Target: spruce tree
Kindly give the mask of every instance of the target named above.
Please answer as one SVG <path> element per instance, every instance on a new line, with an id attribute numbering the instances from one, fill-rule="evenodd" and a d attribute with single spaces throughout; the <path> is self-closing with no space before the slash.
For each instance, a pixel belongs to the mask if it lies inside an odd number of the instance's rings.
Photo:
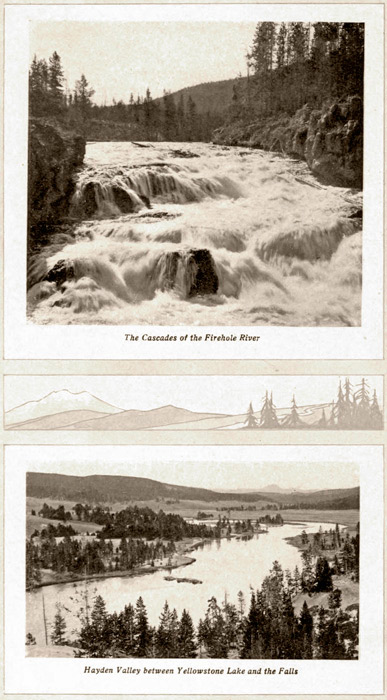
<path id="1" fill-rule="evenodd" d="M 282 427 L 288 429 L 299 429 L 305 427 L 305 423 L 300 419 L 298 412 L 298 408 L 296 402 L 295 397 L 293 394 L 291 410 L 290 414 L 286 416 L 282 422 Z"/>
<path id="2" fill-rule="evenodd" d="M 300 640 L 300 657 L 303 659 L 309 659 L 313 658 L 313 620 L 306 602 L 305 599 L 303 605 L 299 618 L 299 624 L 298 624 Z"/>
<path id="3" fill-rule="evenodd" d="M 55 50 L 51 57 L 49 58 L 48 73 L 49 100 L 50 106 L 50 113 L 54 115 L 60 114 L 64 107 L 63 78 L 63 71 L 60 57 Z"/>
<path id="4" fill-rule="evenodd" d="M 197 645 L 195 641 L 195 632 L 193 623 L 190 614 L 184 609 L 178 626 L 177 639 L 177 644 L 178 658 L 196 658 L 197 654 Z"/>
<path id="5" fill-rule="evenodd" d="M 65 619 L 62 613 L 62 607 L 60 603 L 56 603 L 56 613 L 54 618 L 54 622 L 52 628 L 51 638 L 52 644 L 57 645 L 66 645 L 67 643 L 65 636 L 65 632 L 67 627 Z"/>
<path id="6" fill-rule="evenodd" d="M 245 423 L 243 427 L 247 429 L 256 429 L 258 426 L 258 421 L 254 413 L 252 402 L 250 402 Z"/>
<path id="7" fill-rule="evenodd" d="M 147 657 L 152 636 L 152 632 L 148 622 L 147 612 L 141 595 L 136 602 L 134 622 L 134 634 L 135 656 L 140 657 Z"/>

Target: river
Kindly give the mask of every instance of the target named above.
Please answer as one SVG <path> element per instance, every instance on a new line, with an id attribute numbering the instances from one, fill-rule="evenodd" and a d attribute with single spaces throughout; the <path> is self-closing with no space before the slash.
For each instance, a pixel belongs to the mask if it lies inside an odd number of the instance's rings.
<path id="1" fill-rule="evenodd" d="M 251 326 L 355 326 L 361 323 L 361 244 L 360 219 L 351 217 L 361 209 L 361 193 L 335 187 L 321 187 L 302 163 L 264 151 L 202 144 L 140 144 L 113 142 L 87 144 L 84 167 L 78 174 L 70 214 L 75 223 L 75 236 L 63 230 L 52 234 L 49 244 L 29 261 L 28 317 L 32 322 L 47 324 L 77 324 Z"/>
<path id="2" fill-rule="evenodd" d="M 323 530 L 334 528 L 331 523 L 287 523 L 282 526 L 269 528 L 268 533 L 256 535 L 251 539 L 228 539 L 206 543 L 192 553 L 195 561 L 192 565 L 172 570 L 172 576 L 200 579 L 203 584 L 181 583 L 165 580 L 168 570 L 161 570 L 154 573 L 135 577 L 116 577 L 90 581 L 87 585 L 88 591 L 102 596 L 109 612 L 121 611 L 128 602 L 134 604 L 141 594 L 147 609 L 151 625 L 157 625 L 162 608 L 166 600 L 171 608 L 175 607 L 180 617 L 183 609 L 187 607 L 196 625 L 205 614 L 209 598 L 213 596 L 221 603 L 227 594 L 228 600 L 236 604 L 238 591 L 243 591 L 248 607 L 251 586 L 255 589 L 260 586 L 276 559 L 284 570 L 288 568 L 293 572 L 296 565 L 301 569 L 301 554 L 299 550 L 286 542 L 284 538 L 296 535 L 302 532 L 317 532 L 321 524 Z M 67 624 L 67 635 L 76 627 L 78 621 L 74 614 L 81 606 L 76 601 L 85 589 L 85 583 L 48 586 L 26 594 L 26 632 L 32 633 L 39 645 L 44 645 L 43 596 L 49 631 L 56 612 L 55 606 L 58 601 L 64 606 L 63 611 Z"/>

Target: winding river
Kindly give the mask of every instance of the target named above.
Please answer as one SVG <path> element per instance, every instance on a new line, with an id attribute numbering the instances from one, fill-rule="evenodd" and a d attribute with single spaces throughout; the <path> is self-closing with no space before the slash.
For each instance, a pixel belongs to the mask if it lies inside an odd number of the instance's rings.
<path id="1" fill-rule="evenodd" d="M 113 142 L 87 144 L 84 168 L 78 174 L 71 212 L 76 234 L 61 230 L 50 235 L 50 243 L 29 261 L 28 316 L 33 322 L 47 324 L 93 324 L 191 326 L 355 326 L 360 324 L 361 298 L 361 193 L 338 187 L 321 186 L 310 174 L 305 164 L 264 151 L 197 143 L 177 144 L 164 143 L 142 144 Z"/>
<path id="2" fill-rule="evenodd" d="M 203 544 L 191 554 L 196 559 L 192 565 L 172 570 L 172 576 L 200 579 L 203 584 L 181 583 L 165 580 L 168 570 L 161 570 L 154 573 L 135 577 L 116 577 L 91 581 L 87 584 L 89 592 L 101 595 L 105 599 L 108 612 L 121 611 L 128 602 L 134 604 L 141 594 L 147 609 L 151 625 L 157 625 L 162 608 L 166 600 L 171 608 L 176 608 L 179 616 L 184 608 L 188 609 L 196 625 L 205 614 L 209 598 L 215 596 L 221 603 L 227 594 L 228 601 L 237 603 L 237 593 L 242 590 L 248 606 L 251 586 L 255 589 L 259 587 L 272 566 L 274 560 L 278 560 L 284 570 L 289 568 L 292 572 L 297 564 L 301 569 L 301 554 L 297 548 L 287 543 L 284 539 L 302 532 L 318 532 L 320 525 L 326 531 L 335 525 L 323 523 L 287 523 L 283 526 L 269 528 L 268 533 L 256 535 L 251 539 L 225 539 Z M 75 613 L 79 606 L 76 600 L 86 588 L 84 583 L 47 586 L 26 594 L 26 631 L 33 634 L 39 645 L 44 645 L 43 596 L 49 631 L 56 612 L 55 606 L 58 601 L 64 606 L 63 611 L 67 624 L 67 634 L 77 627 L 77 619 Z"/>

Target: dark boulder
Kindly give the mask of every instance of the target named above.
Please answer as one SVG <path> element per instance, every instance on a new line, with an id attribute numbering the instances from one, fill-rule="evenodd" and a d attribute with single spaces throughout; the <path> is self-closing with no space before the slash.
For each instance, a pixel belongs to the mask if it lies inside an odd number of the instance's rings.
<path id="1" fill-rule="evenodd" d="M 129 194 L 125 190 L 121 188 L 116 185 L 112 185 L 112 190 L 115 203 L 123 214 L 135 212 L 135 206 Z"/>
<path id="2" fill-rule="evenodd" d="M 190 250 L 187 262 L 188 283 L 187 288 L 187 296 L 190 297 L 201 295 L 208 295 L 217 293 L 219 285 L 219 281 L 214 261 L 209 250 L 205 249 L 200 249 L 196 250 Z"/>
<path id="3" fill-rule="evenodd" d="M 74 279 L 75 275 L 74 265 L 71 261 L 65 260 L 59 260 L 49 271 L 45 277 L 45 281 L 51 282 L 55 282 L 58 287 L 62 286 L 65 281 L 69 280 Z"/>

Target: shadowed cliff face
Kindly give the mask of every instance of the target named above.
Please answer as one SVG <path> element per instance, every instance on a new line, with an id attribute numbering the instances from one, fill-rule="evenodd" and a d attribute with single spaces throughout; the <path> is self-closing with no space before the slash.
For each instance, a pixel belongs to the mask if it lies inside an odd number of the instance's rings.
<path id="1" fill-rule="evenodd" d="M 30 248 L 44 242 L 47 237 L 47 226 L 60 224 L 68 215 L 70 202 L 74 189 L 73 176 L 76 170 L 83 162 L 85 152 L 86 142 L 84 138 L 72 131 L 67 130 L 53 119 L 30 119 L 29 129 L 28 176 L 28 240 Z"/>
<path id="2" fill-rule="evenodd" d="M 218 144 L 248 146 L 296 156 L 305 160 L 313 173 L 324 184 L 346 187 L 362 188 L 363 176 L 363 105 L 360 97 L 353 96 L 332 104 L 324 110 L 313 110 L 306 104 L 291 117 L 284 115 L 262 119 L 248 125 L 232 124 L 216 130 L 213 141 Z"/>

